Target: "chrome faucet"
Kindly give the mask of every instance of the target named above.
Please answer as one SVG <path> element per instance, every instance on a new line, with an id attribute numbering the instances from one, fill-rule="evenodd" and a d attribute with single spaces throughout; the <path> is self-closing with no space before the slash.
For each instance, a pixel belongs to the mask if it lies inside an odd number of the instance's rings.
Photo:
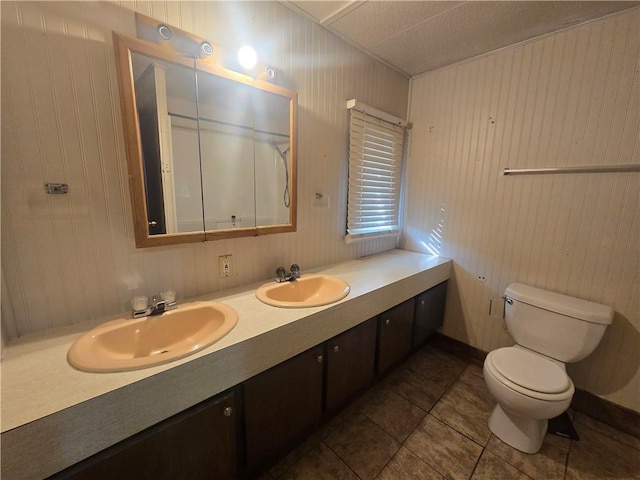
<path id="1" fill-rule="evenodd" d="M 146 296 L 136 297 L 132 300 L 132 315 L 134 319 L 154 315 L 159 315 L 169 310 L 177 308 L 177 303 L 175 297 L 175 291 L 171 290 L 167 290 L 155 295 L 151 296 L 151 303 Z"/>
<path id="2" fill-rule="evenodd" d="M 292 264 L 290 268 L 290 272 L 287 273 L 284 267 L 278 267 L 276 271 L 276 276 L 275 281 L 279 283 L 289 281 L 293 281 L 300 277 L 301 273 L 300 272 L 300 267 L 296 264 Z"/>

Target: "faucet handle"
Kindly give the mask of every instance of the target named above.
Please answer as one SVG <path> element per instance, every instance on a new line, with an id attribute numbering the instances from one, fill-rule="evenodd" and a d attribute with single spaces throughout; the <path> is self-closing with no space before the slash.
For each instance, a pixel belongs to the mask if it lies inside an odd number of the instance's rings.
<path id="1" fill-rule="evenodd" d="M 300 269 L 299 265 L 295 264 L 292 264 L 290 268 L 291 268 L 291 277 L 292 279 L 296 279 L 300 277 Z"/>
<path id="2" fill-rule="evenodd" d="M 160 298 L 163 300 L 168 304 L 175 303 L 176 299 L 176 291 L 174 290 L 165 290 L 161 292 L 160 293 Z"/>
<path id="3" fill-rule="evenodd" d="M 135 296 L 131 301 L 132 309 L 133 311 L 137 311 L 138 312 L 146 310 L 149 304 L 148 297 L 144 296 Z"/>
<path id="4" fill-rule="evenodd" d="M 278 267 L 276 270 L 276 279 L 279 281 L 285 280 L 284 279 L 286 275 L 286 270 L 282 267 Z"/>
<path id="5" fill-rule="evenodd" d="M 162 311 L 165 311 L 177 308 L 176 295 L 175 290 L 168 289 L 163 291 L 159 293 L 160 301 L 158 302 L 158 306 L 161 302 L 164 305 Z"/>
<path id="6" fill-rule="evenodd" d="M 136 296 L 131 300 L 132 312 L 132 318 L 138 318 L 142 317 L 147 316 L 151 313 L 152 309 L 149 305 L 149 301 L 148 297 L 144 296 Z"/>

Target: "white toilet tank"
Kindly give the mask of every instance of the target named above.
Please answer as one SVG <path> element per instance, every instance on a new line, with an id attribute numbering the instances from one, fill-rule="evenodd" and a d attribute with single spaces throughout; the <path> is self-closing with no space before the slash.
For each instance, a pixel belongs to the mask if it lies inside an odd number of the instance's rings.
<path id="1" fill-rule="evenodd" d="M 614 311 L 611 307 L 514 282 L 506 288 L 505 318 L 507 327 L 517 344 L 566 363 L 579 361 L 592 353 L 601 340 L 607 326 L 612 323 Z"/>

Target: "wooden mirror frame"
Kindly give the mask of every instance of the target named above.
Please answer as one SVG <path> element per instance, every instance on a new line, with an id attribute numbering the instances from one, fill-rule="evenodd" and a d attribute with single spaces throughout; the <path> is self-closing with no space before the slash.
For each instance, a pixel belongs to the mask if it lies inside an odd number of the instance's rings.
<path id="1" fill-rule="evenodd" d="M 113 40 L 115 52 L 123 122 L 136 245 L 139 248 L 201 242 L 214 240 L 283 233 L 296 231 L 297 209 L 296 167 L 297 161 L 297 93 L 277 85 L 221 67 L 218 61 L 211 61 L 182 56 L 168 48 L 142 40 L 126 37 L 113 32 Z M 290 127 L 289 183 L 290 187 L 289 224 L 246 227 L 222 230 L 206 230 L 203 224 L 203 231 L 193 232 L 149 235 L 148 214 L 144 178 L 144 166 L 131 56 L 132 52 L 193 69 L 194 73 L 198 71 L 214 75 L 289 99 Z"/>

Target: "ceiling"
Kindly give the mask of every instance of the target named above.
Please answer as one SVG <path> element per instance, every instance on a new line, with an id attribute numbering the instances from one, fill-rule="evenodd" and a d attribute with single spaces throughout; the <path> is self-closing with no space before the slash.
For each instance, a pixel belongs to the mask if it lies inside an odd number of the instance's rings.
<path id="1" fill-rule="evenodd" d="M 570 26 L 640 5 L 639 1 L 386 1 L 283 1 L 284 5 L 330 30 L 350 43 L 409 77 Z"/>

